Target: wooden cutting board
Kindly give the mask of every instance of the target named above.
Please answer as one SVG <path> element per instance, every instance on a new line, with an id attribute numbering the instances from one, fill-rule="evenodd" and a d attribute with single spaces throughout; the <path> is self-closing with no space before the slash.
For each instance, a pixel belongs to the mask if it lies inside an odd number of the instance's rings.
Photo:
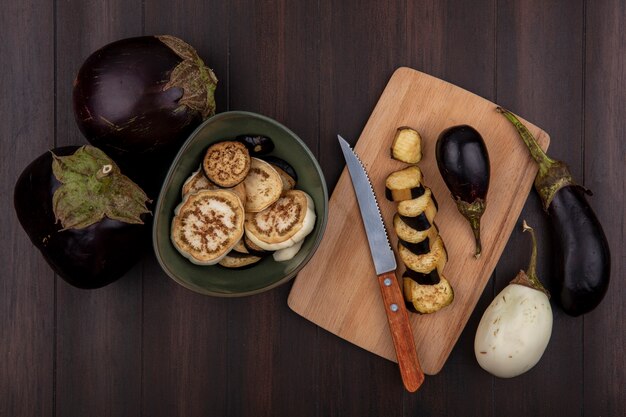
<path id="1" fill-rule="evenodd" d="M 407 165 L 390 159 L 389 151 L 397 126 L 410 126 L 419 131 L 423 139 L 423 160 L 418 164 L 423 172 L 425 185 L 431 188 L 440 205 L 435 221 L 448 251 L 448 262 L 443 272 L 454 287 L 455 299 L 451 305 L 432 315 L 409 314 L 418 353 L 424 373 L 432 375 L 440 371 L 469 318 L 501 255 L 531 189 L 537 168 L 512 125 L 495 110 L 496 105 L 474 94 L 444 81 L 408 68 L 399 68 L 392 76 L 354 148 L 368 170 L 393 247 L 398 244 L 391 222 L 397 206 L 385 199 L 384 184 L 388 174 Z M 325 329 L 371 352 L 394 361 L 396 357 L 359 210 L 348 172 L 344 169 L 330 200 L 328 225 L 322 243 L 313 258 L 298 275 L 287 302 L 292 310 Z M 435 144 L 440 132 L 449 126 L 469 123 L 478 130 L 486 142 L 491 164 L 491 178 L 486 211 L 482 219 L 482 257 L 474 260 L 474 240 L 468 223 L 459 213 L 438 171 L 435 156 Z M 550 137 L 536 126 L 523 121 L 545 150 Z M 396 253 L 399 278 L 404 269 Z M 338 144 L 336 158 L 342 158 Z M 527 257 L 528 253 L 507 255 Z"/>

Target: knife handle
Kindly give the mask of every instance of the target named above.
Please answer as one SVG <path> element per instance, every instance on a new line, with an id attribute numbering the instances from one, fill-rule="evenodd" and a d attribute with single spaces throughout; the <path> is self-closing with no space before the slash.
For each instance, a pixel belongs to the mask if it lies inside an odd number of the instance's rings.
<path id="1" fill-rule="evenodd" d="M 385 310 L 388 320 L 403 382 L 406 389 L 410 392 L 415 392 L 421 385 L 424 379 L 424 375 L 420 365 L 406 308 L 403 296 L 395 272 L 391 271 L 377 276 L 379 283 L 384 303 Z"/>

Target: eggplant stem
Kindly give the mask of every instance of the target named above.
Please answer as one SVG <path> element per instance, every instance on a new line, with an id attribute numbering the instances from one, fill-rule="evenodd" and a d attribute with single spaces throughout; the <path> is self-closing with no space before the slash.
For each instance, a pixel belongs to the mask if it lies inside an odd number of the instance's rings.
<path id="1" fill-rule="evenodd" d="M 480 237 L 480 220 L 485 210 L 486 206 L 485 200 L 478 198 L 473 202 L 469 203 L 463 200 L 459 197 L 456 197 L 456 203 L 459 211 L 468 221 L 471 227 L 475 239 L 476 245 L 475 253 L 474 257 L 477 259 L 480 257 L 482 248 Z"/>
<path id="2" fill-rule="evenodd" d="M 547 170 L 550 166 L 556 162 L 548 156 L 541 148 L 532 134 L 520 121 L 513 113 L 501 107 L 497 107 L 496 110 L 503 115 L 513 124 L 529 150 L 534 160 L 539 164 L 540 170 Z"/>
<path id="3" fill-rule="evenodd" d="M 98 180 L 102 179 L 110 174 L 113 170 L 113 166 L 110 164 L 105 164 L 107 165 L 103 165 L 101 169 L 96 173 L 96 177 Z"/>
<path id="4" fill-rule="evenodd" d="M 547 155 L 541 148 L 532 134 L 520 121 L 513 113 L 499 106 L 495 109 L 507 118 L 514 126 L 529 150 L 532 157 L 538 165 L 539 169 L 535 179 L 535 187 L 541 198 L 545 211 L 549 207 L 554 196 L 560 189 L 566 186 L 575 185 L 568 167 L 563 161 L 554 160 Z"/>
<path id="5" fill-rule="evenodd" d="M 481 255 L 482 245 L 481 247 L 480 232 L 480 223 L 479 219 L 476 221 L 470 221 L 470 222 L 475 239 L 475 243 L 476 247 L 475 252 L 475 256 L 474 254 L 475 259 L 479 259 Z"/>
<path id="6" fill-rule="evenodd" d="M 535 232 L 533 228 L 529 226 L 525 220 L 523 220 L 523 232 L 530 232 L 532 243 L 532 249 L 531 256 L 528 267 L 526 273 L 528 279 L 530 283 L 533 288 L 543 292 L 549 297 L 549 293 L 543 286 L 539 280 L 536 272 L 537 256 L 537 242 Z"/>

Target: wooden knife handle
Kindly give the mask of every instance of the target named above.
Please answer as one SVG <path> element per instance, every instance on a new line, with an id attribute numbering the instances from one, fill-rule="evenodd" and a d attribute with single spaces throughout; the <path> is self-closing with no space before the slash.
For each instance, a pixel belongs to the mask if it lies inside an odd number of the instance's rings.
<path id="1" fill-rule="evenodd" d="M 410 392 L 415 392 L 421 385 L 424 379 L 424 375 L 419 362 L 407 311 L 401 289 L 394 271 L 378 275 L 378 278 L 384 303 L 385 310 L 388 320 L 403 382 L 406 389 Z"/>

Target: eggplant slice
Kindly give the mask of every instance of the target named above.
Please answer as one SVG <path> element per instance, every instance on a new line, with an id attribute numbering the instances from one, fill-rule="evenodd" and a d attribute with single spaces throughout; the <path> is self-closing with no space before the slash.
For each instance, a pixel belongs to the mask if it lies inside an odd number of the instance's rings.
<path id="1" fill-rule="evenodd" d="M 206 190 L 193 194 L 189 194 L 175 210 L 175 216 L 172 222 L 171 239 L 173 244 L 179 252 L 193 263 L 200 265 L 214 265 L 224 258 L 241 238 L 244 232 L 244 208 L 239 198 L 233 192 L 222 190 Z"/>
<path id="2" fill-rule="evenodd" d="M 416 164 L 422 159 L 421 146 L 421 137 L 417 131 L 409 127 L 401 127 L 397 129 L 391 148 L 391 154 L 392 158 L 410 164 Z"/>
<path id="3" fill-rule="evenodd" d="M 209 180 L 204 173 L 201 166 L 197 171 L 192 174 L 184 183 L 182 189 L 182 195 L 183 199 L 187 194 L 195 193 L 202 190 L 211 190 L 219 188 Z"/>
<path id="4" fill-rule="evenodd" d="M 399 214 L 394 215 L 393 223 L 394 229 L 399 239 L 411 243 L 419 243 L 428 238 L 435 240 L 439 233 L 437 228 L 434 224 L 424 230 L 420 230 L 410 227 Z"/>
<path id="5" fill-rule="evenodd" d="M 413 307 L 418 313 L 425 314 L 433 313 L 451 304 L 454 298 L 453 288 L 445 277 L 442 274 L 438 283 L 434 284 L 428 284 L 422 285 L 410 278 L 403 277 L 403 288 L 406 301 L 411 303 Z"/>
<path id="6" fill-rule="evenodd" d="M 245 220 L 245 234 L 255 244 L 265 250 L 278 250 L 287 248 L 302 240 L 313 230 L 316 218 L 314 204 L 310 196 L 301 190 L 291 190 L 286 192 L 274 203 L 266 209 L 257 213 L 248 213 Z"/>
<path id="7" fill-rule="evenodd" d="M 261 260 L 263 258 L 248 254 L 243 254 L 233 250 L 220 260 L 219 265 L 231 269 L 241 269 L 252 266 Z"/>
<path id="8" fill-rule="evenodd" d="M 447 253 L 444 246 L 443 241 L 439 235 L 435 241 L 430 251 L 424 254 L 415 254 L 401 244 L 398 245 L 398 249 L 399 255 L 406 267 L 416 272 L 425 274 L 429 273 L 435 269 L 441 274 L 447 261 Z"/>
<path id="9" fill-rule="evenodd" d="M 420 169 L 416 166 L 412 166 L 392 173 L 386 178 L 385 189 L 386 198 L 391 201 L 400 201 L 414 199 L 422 196 L 425 192 L 425 187 L 421 184 L 422 178 L 422 174 Z"/>
<path id="10" fill-rule="evenodd" d="M 254 213 L 262 211 L 273 204 L 280 198 L 283 188 L 283 184 L 279 174 L 270 164 L 257 158 L 251 158 L 251 165 L 250 170 L 244 182 L 247 194 L 247 200 L 245 206 L 245 211 Z"/>
<path id="11" fill-rule="evenodd" d="M 244 144 L 234 141 L 224 141 L 213 144 L 208 148 L 203 161 L 203 166 L 204 172 L 208 179 L 221 187 L 231 188 L 235 186 L 244 180 L 248 174 L 251 166 L 251 159 L 248 150 Z"/>
<path id="12" fill-rule="evenodd" d="M 295 188 L 296 183 L 295 179 L 288 174 L 282 169 L 278 166 L 273 164 L 269 164 L 276 170 L 280 177 L 282 182 L 282 187 L 283 191 L 287 191 Z"/>
<path id="13" fill-rule="evenodd" d="M 267 251 L 260 247 L 250 240 L 248 236 L 245 233 L 242 239 L 244 245 L 248 253 L 256 256 L 263 257 L 273 253 L 271 252 L 273 251 Z"/>

